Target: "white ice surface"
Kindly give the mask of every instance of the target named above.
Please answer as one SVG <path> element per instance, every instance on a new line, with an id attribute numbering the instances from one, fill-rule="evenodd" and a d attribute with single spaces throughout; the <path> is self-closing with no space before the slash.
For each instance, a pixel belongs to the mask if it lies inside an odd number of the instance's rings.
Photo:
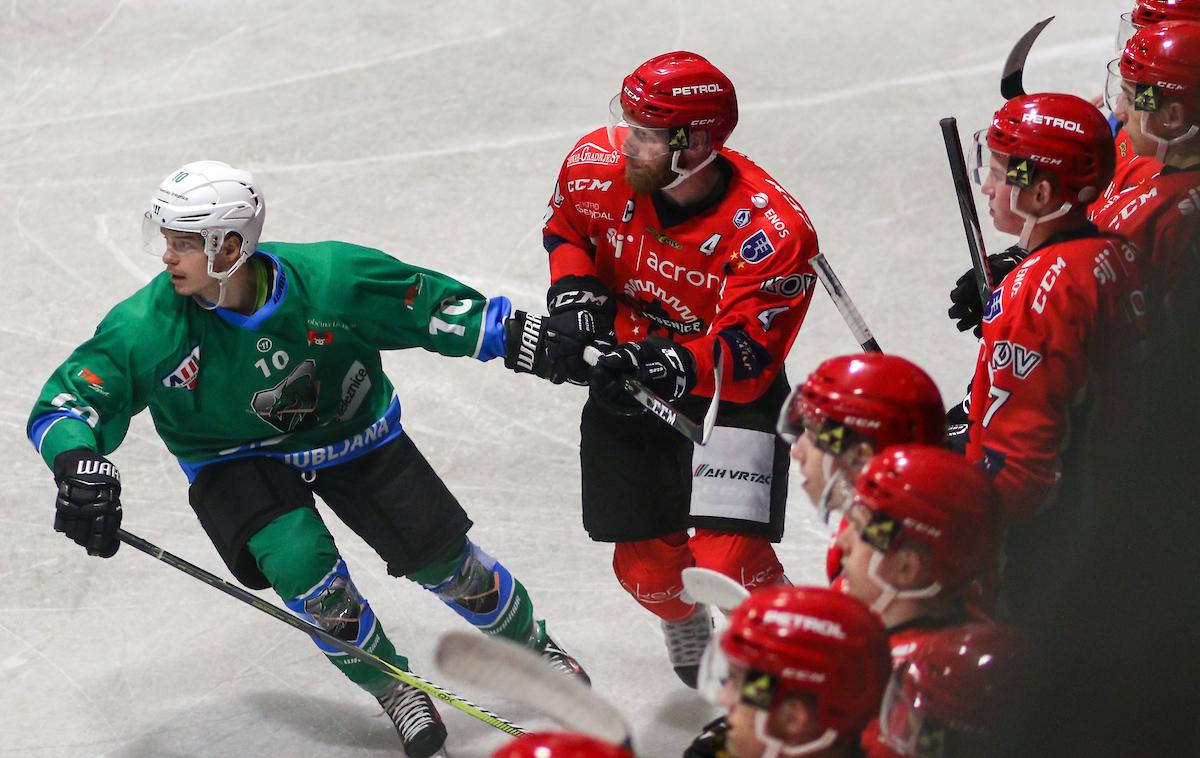
<path id="1" fill-rule="evenodd" d="M 826 252 L 884 348 L 914 358 L 932 373 L 949 401 L 961 393 L 971 371 L 975 346 L 945 319 L 946 292 L 968 263 L 937 121 L 956 114 L 965 141 L 999 107 L 999 69 L 1011 45 L 1035 20 L 1057 13 L 1030 58 L 1027 88 L 1098 94 L 1124 0 L 931 0 L 839 2 L 306 2 L 13 0 L 0 8 L 0 404 L 0 494 L 0 756 L 356 756 L 396 754 L 399 741 L 372 701 L 337 674 L 302 635 L 127 547 L 108 562 L 89 557 L 51 530 L 51 478 L 24 438 L 26 415 L 45 378 L 113 304 L 146 282 L 161 265 L 140 253 L 139 215 L 160 178 L 190 159 L 220 159 L 255 171 L 269 202 L 266 238 L 299 241 L 335 238 L 381 247 L 409 261 L 445 271 L 529 309 L 540 309 L 547 275 L 538 230 L 560 161 L 578 136 L 600 123 L 623 74 L 649 56 L 679 47 L 702 52 L 728 73 L 738 88 L 742 119 L 730 145 L 753 156 L 806 206 Z M 669 671 L 657 622 L 620 590 L 611 573 L 611 547 L 589 542 L 580 527 L 576 428 L 582 389 L 541 385 L 492 365 L 409 352 L 384 359 L 404 401 L 406 427 L 478 522 L 471 535 L 521 576 L 554 631 L 631 720 L 644 755 L 676 756 L 711 711 Z M 184 477 L 142 416 L 113 457 L 124 473 L 125 527 L 224 576 L 225 571 L 187 505 Z M 336 523 L 332 527 L 353 573 L 399 646 L 426 675 L 435 637 L 463 624 L 431 595 L 392 577 L 360 540 Z M 820 580 L 826 538 L 794 481 L 788 532 L 778 551 L 794 581 Z M 795 380 L 825 357 L 857 348 L 826 296 L 819 292 L 788 363 Z M 502 734 L 444 707 L 454 756 L 484 756 L 502 742 Z M 546 726 L 546 720 L 493 695 L 460 690 L 523 725 Z"/>

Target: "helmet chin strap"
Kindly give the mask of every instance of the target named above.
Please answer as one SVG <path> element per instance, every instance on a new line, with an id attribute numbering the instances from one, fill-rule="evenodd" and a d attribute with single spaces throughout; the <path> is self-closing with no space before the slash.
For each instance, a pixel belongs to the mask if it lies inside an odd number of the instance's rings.
<path id="1" fill-rule="evenodd" d="M 822 523 L 828 524 L 830 512 L 834 509 L 832 501 L 834 488 L 843 479 L 843 471 L 839 468 L 835 469 L 833 456 L 826 452 L 822 461 L 822 470 L 826 483 L 816 505 L 819 517 Z"/>
<path id="2" fill-rule="evenodd" d="M 1166 154 L 1170 147 L 1194 137 L 1200 130 L 1200 126 L 1193 124 L 1187 132 L 1174 138 L 1166 139 L 1158 136 L 1150 130 L 1148 120 L 1150 111 L 1141 111 L 1141 129 L 1144 134 L 1156 142 L 1156 152 L 1155 157 L 1158 162 L 1165 163 Z"/>
<path id="3" fill-rule="evenodd" d="M 936 581 L 924 588 L 915 590 L 900 590 L 882 578 L 879 574 L 879 568 L 884 557 L 883 553 L 875 550 L 869 559 L 867 575 L 882 591 L 871 605 L 870 610 L 880 616 L 895 599 L 926 599 L 934 597 L 941 592 L 942 586 Z"/>
<path id="4" fill-rule="evenodd" d="M 826 729 L 824 733 L 816 739 L 799 745 L 785 746 L 781 740 L 771 736 L 767 732 L 767 720 L 770 712 L 760 709 L 755 715 L 754 720 L 755 736 L 767 746 L 761 758 L 776 758 L 780 756 L 802 756 L 828 749 L 838 739 L 838 732 L 833 729 Z"/>
<path id="5" fill-rule="evenodd" d="M 679 160 L 682 154 L 682 150 L 677 150 L 672 154 L 671 165 L 672 171 L 676 173 L 677 177 L 662 189 L 673 189 L 691 176 L 702 169 L 710 163 L 716 158 L 716 151 L 710 151 L 707 157 L 699 163 L 696 167 L 689 169 L 679 167 Z"/>
<path id="6" fill-rule="evenodd" d="M 1071 201 L 1064 201 L 1061 207 L 1052 213 L 1042 216 L 1036 216 L 1030 213 L 1018 209 L 1018 197 L 1022 188 L 1012 186 L 1010 193 L 1010 208 L 1013 213 L 1022 218 L 1024 222 L 1018 245 L 1025 250 L 1029 250 L 1029 241 L 1035 226 L 1039 223 L 1056 219 L 1062 217 L 1073 207 Z"/>
<path id="7" fill-rule="evenodd" d="M 239 257 L 230 268 L 223 272 L 214 272 L 215 254 L 207 258 L 207 275 L 218 282 L 219 288 L 218 298 L 215 303 L 209 302 L 198 294 L 193 296 L 198 305 L 206 310 L 215 310 L 221 307 L 226 295 L 229 278 L 240 269 L 250 256 L 243 250 L 239 252 Z"/>

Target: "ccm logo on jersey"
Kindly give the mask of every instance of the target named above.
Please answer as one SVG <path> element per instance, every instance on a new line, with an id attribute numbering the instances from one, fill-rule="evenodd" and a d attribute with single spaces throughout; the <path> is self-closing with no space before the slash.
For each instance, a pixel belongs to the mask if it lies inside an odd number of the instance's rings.
<path id="1" fill-rule="evenodd" d="M 748 263 L 757 264 L 774 254 L 775 250 L 764 230 L 757 230 L 741 244 L 740 256 Z"/>
<path id="2" fill-rule="evenodd" d="M 1079 122 L 1052 116 L 1047 116 L 1037 113 L 1027 112 L 1022 115 L 1022 122 L 1049 126 L 1080 134 L 1086 134 Z"/>
<path id="3" fill-rule="evenodd" d="M 1007 341 L 998 341 L 993 348 L 991 365 L 994 372 L 1012 367 L 1012 373 L 1019 379 L 1025 380 L 1041 362 L 1042 356 L 1035 351 L 1030 350 L 1020 344 Z"/>
<path id="4" fill-rule="evenodd" d="M 162 379 L 162 384 L 169 388 L 182 387 L 190 391 L 195 389 L 199 368 L 200 346 L 196 345 L 192 350 L 171 373 Z"/>
<path id="5" fill-rule="evenodd" d="M 763 616 L 763 623 L 776 625 L 781 627 L 799 629 L 835 639 L 846 640 L 846 635 L 841 625 L 833 621 L 800 614 L 771 609 L 765 612 Z"/>
<path id="6" fill-rule="evenodd" d="M 1046 298 L 1056 282 L 1058 277 L 1067 265 L 1065 260 L 1060 256 L 1044 274 L 1037 291 L 1033 295 L 1032 308 L 1039 314 L 1043 313 L 1047 301 Z"/>
<path id="7" fill-rule="evenodd" d="M 607 191 L 612 187 L 612 180 L 604 181 L 594 178 L 582 178 L 567 181 L 567 190 L 572 193 L 582 191 Z"/>

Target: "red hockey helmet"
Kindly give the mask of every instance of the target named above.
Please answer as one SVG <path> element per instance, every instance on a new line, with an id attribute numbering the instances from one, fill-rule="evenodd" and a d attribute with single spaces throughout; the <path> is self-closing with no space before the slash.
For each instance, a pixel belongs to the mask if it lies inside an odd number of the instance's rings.
<path id="1" fill-rule="evenodd" d="M 792 444 L 804 431 L 805 422 L 816 428 L 818 448 L 835 455 L 857 442 L 867 442 L 878 452 L 892 445 L 909 442 L 944 444 L 946 434 L 945 412 L 941 396 L 936 385 L 926 372 L 912 362 L 893 354 L 869 353 L 836 357 L 824 361 L 793 391 L 782 409 L 777 427 L 780 436 Z"/>
<path id="2" fill-rule="evenodd" d="M 1105 91 L 1111 101 L 1113 80 L 1117 78 L 1134 83 L 1133 106 L 1136 111 L 1157 111 L 1163 98 L 1179 98 L 1194 112 L 1200 109 L 1200 25 L 1194 21 L 1172 21 L 1140 29 L 1129 39 L 1119 60 L 1110 65 L 1109 85 Z"/>
<path id="3" fill-rule="evenodd" d="M 1132 23 L 1139 28 L 1171 21 L 1185 20 L 1192 21 L 1200 21 L 1200 0 L 1140 0 L 1130 15 Z"/>
<path id="4" fill-rule="evenodd" d="M 884 698 L 880 720 L 881 736 L 884 743 L 902 755 L 915 756 L 927 754 L 926 745 L 945 745 L 945 755 L 973 754 L 969 747 L 986 742 L 1007 705 L 1022 672 L 1024 645 L 1019 631 L 1014 627 L 990 624 L 969 624 L 941 631 L 923 641 L 909 661 L 894 672 Z"/>
<path id="5" fill-rule="evenodd" d="M 826 746 L 853 737 L 877 714 L 891 666 L 887 634 L 880 621 L 861 603 L 844 594 L 826 588 L 779 586 L 757 589 L 730 615 L 728 628 L 720 635 L 719 648 L 728 660 L 748 669 L 740 699 L 764 710 L 764 716 L 787 695 L 815 695 L 819 721 L 824 733 L 820 739 Z"/>
<path id="6" fill-rule="evenodd" d="M 526 734 L 510 742 L 492 754 L 492 758 L 634 758 L 633 754 L 610 743 L 581 734 L 569 733 L 541 732 Z"/>
<path id="7" fill-rule="evenodd" d="M 869 461 L 855 482 L 855 498 L 850 514 L 863 507 L 867 510 L 856 519 L 863 539 L 884 555 L 906 546 L 922 546 L 929 552 L 932 580 L 942 590 L 962 590 L 996 559 L 1000 529 L 998 496 L 987 476 L 963 457 L 943 448 L 917 444 L 894 446 Z"/>
<path id="8" fill-rule="evenodd" d="M 1128 41 L 1136 30 L 1147 26 L 1151 26 L 1171 21 L 1200 21 L 1200 0 L 1139 0 L 1132 12 L 1121 14 L 1117 38 L 1116 53 L 1120 55 Z"/>
<path id="9" fill-rule="evenodd" d="M 1115 146 L 1107 119 L 1094 105 L 1076 96 L 1064 94 L 1042 93 L 1015 97 L 1007 101 L 996 113 L 986 135 L 986 146 L 992 152 L 1008 156 L 1006 183 L 1015 187 L 1027 187 L 1043 175 L 1053 176 L 1062 200 L 1074 204 L 1092 202 L 1111 180 L 1115 169 Z M 975 180 L 982 185 L 982 173 L 988 170 L 991 155 L 984 156 L 982 134 L 976 133 Z"/>
<path id="10" fill-rule="evenodd" d="M 714 151 L 722 146 L 738 122 L 738 113 L 736 95 L 732 82 L 705 58 L 695 53 L 679 51 L 657 56 L 640 65 L 624 79 L 618 102 L 625 119 L 640 126 L 667 129 L 672 133 L 671 146 L 676 149 L 691 146 L 693 133 L 704 132 L 709 134 Z"/>

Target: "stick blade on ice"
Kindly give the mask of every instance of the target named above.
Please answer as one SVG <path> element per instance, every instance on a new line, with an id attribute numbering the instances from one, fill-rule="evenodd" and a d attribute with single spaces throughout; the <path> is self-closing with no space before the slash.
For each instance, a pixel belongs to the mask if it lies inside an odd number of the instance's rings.
<path id="1" fill-rule="evenodd" d="M 484 636 L 474 632 L 450 632 L 442 635 L 435 652 L 435 660 L 439 668 L 448 675 L 488 688 L 497 694 L 522 703 L 552 719 L 566 728 L 618 745 L 628 744 L 631 736 L 626 721 L 613 705 L 580 682 L 556 670 L 531 651 L 516 644 Z"/>
<path id="2" fill-rule="evenodd" d="M 724 612 L 728 612 L 739 606 L 750 594 L 741 583 L 725 575 L 710 569 L 699 567 L 689 567 L 682 570 L 682 580 L 686 594 L 694 601 L 715 607 Z"/>

